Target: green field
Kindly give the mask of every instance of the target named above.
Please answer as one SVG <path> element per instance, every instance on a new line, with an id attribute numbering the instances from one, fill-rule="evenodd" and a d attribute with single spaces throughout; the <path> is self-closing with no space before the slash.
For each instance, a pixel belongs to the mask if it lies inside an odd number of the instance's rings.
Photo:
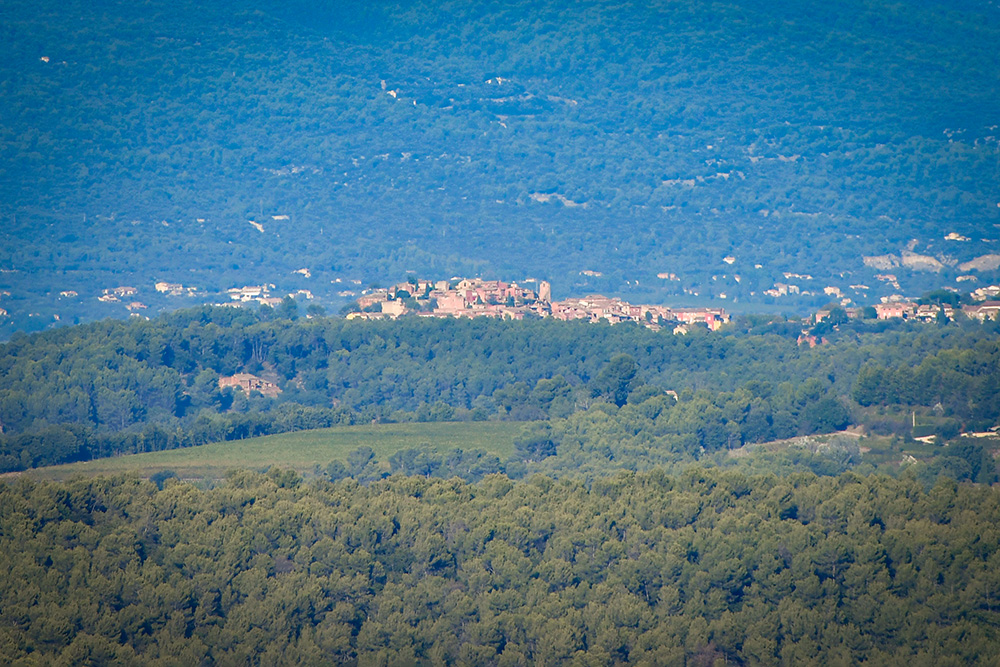
<path id="1" fill-rule="evenodd" d="M 466 450 L 483 449 L 505 460 L 514 452 L 513 440 L 526 425 L 518 422 L 453 422 L 448 423 L 421 423 L 387 424 L 341 427 L 298 432 L 234 441 L 216 443 L 195 447 L 101 459 L 32 470 L 25 474 L 47 479 L 64 480 L 75 475 L 95 475 L 135 472 L 147 477 L 159 471 L 171 470 L 184 479 L 218 479 L 224 477 L 227 471 L 238 468 L 262 469 L 273 465 L 309 473 L 317 465 L 324 467 L 335 459 L 345 461 L 347 453 L 365 444 L 373 449 L 378 460 L 384 464 L 395 451 L 428 445 L 440 452 L 456 448 Z"/>

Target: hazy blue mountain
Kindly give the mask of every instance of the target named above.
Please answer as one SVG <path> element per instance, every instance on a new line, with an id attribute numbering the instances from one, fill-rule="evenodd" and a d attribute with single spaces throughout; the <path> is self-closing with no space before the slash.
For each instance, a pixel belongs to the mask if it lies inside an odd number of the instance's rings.
<path id="1" fill-rule="evenodd" d="M 994 261 L 973 259 L 1000 253 L 1000 67 L 1000 7 L 984 1 L 626 2 L 250 2 L 9 0 L 0 9 L 0 277 L 1 333 L 126 312 L 123 305 L 96 302 L 103 288 L 132 284 L 151 311 L 182 303 L 155 296 L 153 281 L 165 280 L 215 291 L 242 284 L 274 283 L 278 293 L 304 288 L 335 309 L 350 280 L 389 282 L 411 270 L 428 277 L 467 275 L 549 278 L 557 297 L 593 291 L 675 304 L 710 301 L 733 308 L 812 308 L 832 300 L 822 289 L 831 285 L 859 303 L 945 285 L 967 288 L 1000 280 Z M 776 283 L 794 284 L 806 295 L 765 296 Z M 895 274 L 899 288 L 875 275 Z M 863 256 L 892 255 L 865 265 Z"/>

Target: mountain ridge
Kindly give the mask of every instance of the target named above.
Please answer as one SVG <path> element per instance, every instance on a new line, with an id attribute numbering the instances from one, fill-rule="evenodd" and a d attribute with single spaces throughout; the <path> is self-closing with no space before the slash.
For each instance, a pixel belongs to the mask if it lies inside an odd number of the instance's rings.
<path id="1" fill-rule="evenodd" d="M 95 6 L 11 3 L 4 12 L 10 60 L 0 68 L 0 84 L 12 102 L 0 115 L 0 194 L 5 198 L 0 265 L 23 273 L 0 276 L 1 286 L 16 295 L 5 330 L 40 328 L 29 316 L 92 319 L 101 311 L 60 312 L 50 295 L 115 275 L 136 276 L 151 268 L 163 279 L 216 283 L 221 288 L 279 278 L 307 263 L 323 283 L 350 274 L 368 281 L 405 275 L 541 275 L 577 295 L 595 292 L 657 302 L 687 294 L 804 311 L 822 304 L 804 297 L 762 298 L 784 272 L 809 273 L 837 287 L 875 281 L 860 257 L 911 251 L 934 257 L 942 253 L 946 231 L 972 239 L 946 248 L 962 264 L 999 251 L 1000 197 L 1000 81 L 992 54 L 1000 33 L 995 7 L 985 4 L 851 2 L 834 10 L 818 4 L 727 2 L 708 8 L 620 3 L 370 3 L 345 16 L 339 3 L 241 3 L 235 7 L 149 1 L 135 5 L 105 1 Z M 912 294 L 954 283 L 959 274 L 949 266 L 936 275 L 901 274 L 902 290 Z M 256 239 L 245 229 L 284 214 L 291 220 Z M 335 308 L 342 304 L 334 291 L 313 290 Z M 661 285 L 659 272 L 675 272 L 681 280 Z M 602 272 L 603 278 L 579 276 L 584 268 Z M 726 272 L 726 255 L 742 263 Z M 1000 279 L 993 268 L 981 280 Z"/>

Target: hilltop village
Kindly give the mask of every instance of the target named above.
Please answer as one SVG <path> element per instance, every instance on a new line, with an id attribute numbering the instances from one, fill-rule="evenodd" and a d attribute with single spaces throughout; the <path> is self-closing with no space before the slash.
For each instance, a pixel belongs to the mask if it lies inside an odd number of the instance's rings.
<path id="1" fill-rule="evenodd" d="M 431 281 L 412 278 L 408 281 L 386 288 L 372 289 L 358 298 L 347 318 L 374 319 L 395 318 L 408 313 L 426 317 L 488 317 L 519 320 L 529 317 L 549 317 L 561 320 L 585 320 L 593 322 L 604 320 L 612 324 L 632 321 L 653 329 L 670 328 L 676 333 L 686 333 L 692 326 L 704 326 L 713 332 L 731 319 L 722 308 L 673 309 L 665 306 L 631 304 L 618 298 L 593 295 L 559 301 L 551 301 L 551 285 L 546 281 L 524 281 L 538 287 L 532 289 L 514 282 L 494 281 L 478 279 L 454 279 L 450 281 Z"/>
<path id="2" fill-rule="evenodd" d="M 457 278 L 435 281 L 412 278 L 387 288 L 375 287 L 365 290 L 343 311 L 348 319 L 394 319 L 404 315 L 424 317 L 487 317 L 518 320 L 535 317 L 615 323 L 634 322 L 655 330 L 666 329 L 676 334 L 688 333 L 694 326 L 714 331 L 730 321 L 730 315 L 722 308 L 675 308 L 659 305 L 634 305 L 619 298 L 593 295 L 552 302 L 550 282 L 529 279 L 520 283 L 474 278 Z M 990 285 L 973 291 L 963 298 L 971 303 L 954 304 L 919 301 L 898 295 L 882 297 L 881 302 L 870 306 L 827 305 L 807 318 L 815 324 L 828 320 L 835 325 L 843 318 L 899 319 L 928 322 L 964 317 L 981 320 L 1000 318 L 1000 285 Z M 277 307 L 287 298 L 312 302 L 315 297 L 309 289 L 289 291 L 286 297 L 273 295 L 274 283 L 230 288 L 223 293 L 228 299 L 213 305 L 237 307 L 255 304 Z M 139 290 L 129 285 L 102 289 L 99 301 L 109 303 L 122 302 L 134 318 L 149 306 L 137 300 Z M 154 286 L 156 292 L 168 297 L 198 297 L 204 293 L 198 288 L 158 281 Z M 76 290 L 60 292 L 60 298 L 71 299 L 80 298 Z M 339 296 L 356 296 L 355 291 L 341 291 Z M 945 292 L 960 293 L 944 287 Z M 0 308 L 0 318 L 7 314 Z"/>

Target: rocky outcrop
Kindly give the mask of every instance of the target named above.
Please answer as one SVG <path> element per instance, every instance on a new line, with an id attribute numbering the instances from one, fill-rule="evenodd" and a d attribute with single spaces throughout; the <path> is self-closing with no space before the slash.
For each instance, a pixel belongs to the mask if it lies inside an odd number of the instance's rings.
<path id="1" fill-rule="evenodd" d="M 887 255 L 871 256 L 863 256 L 864 265 L 879 270 L 888 270 L 900 266 L 900 260 L 898 256 L 891 254 L 885 254 Z"/>
<path id="2" fill-rule="evenodd" d="M 945 264 L 933 257 L 905 251 L 902 251 L 901 264 L 906 267 L 912 270 L 938 272 L 945 268 Z"/>
<path id="3" fill-rule="evenodd" d="M 959 265 L 959 269 L 963 271 L 968 271 L 972 270 L 981 271 L 993 271 L 1000 268 L 1000 254 L 988 254 L 976 258 L 970 261 Z"/>

